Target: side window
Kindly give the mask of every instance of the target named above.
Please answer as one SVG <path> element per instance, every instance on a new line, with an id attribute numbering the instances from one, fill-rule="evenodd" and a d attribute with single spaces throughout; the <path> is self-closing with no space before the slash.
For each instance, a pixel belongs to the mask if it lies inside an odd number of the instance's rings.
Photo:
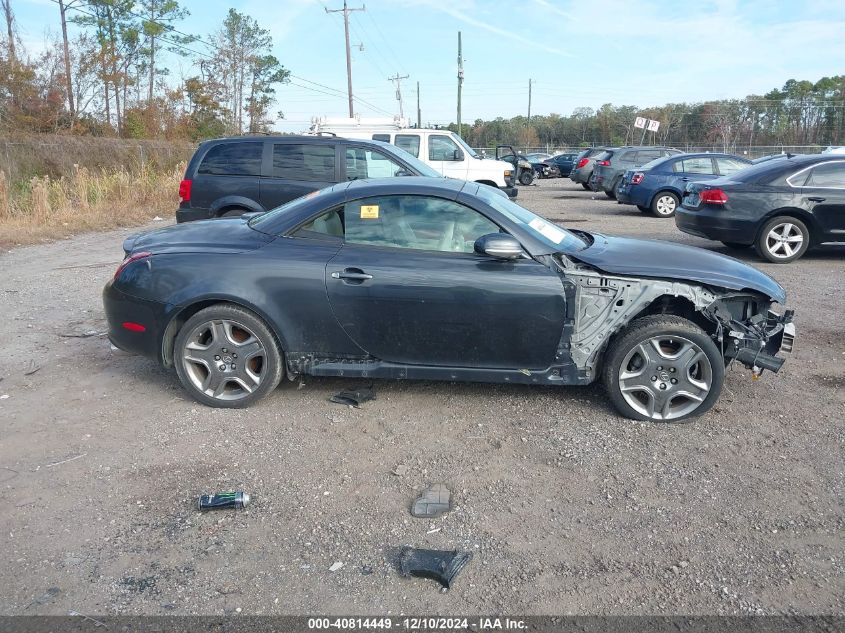
<path id="1" fill-rule="evenodd" d="M 347 243 L 408 249 L 457 253 L 473 253 L 475 240 L 484 235 L 499 232 L 499 226 L 475 211 L 456 202 L 433 197 L 419 196 L 384 196 L 346 203 L 344 212 Z"/>
<path id="2" fill-rule="evenodd" d="M 394 144 L 398 147 L 406 151 L 416 157 L 419 157 L 420 147 L 420 136 L 416 134 L 396 134 Z"/>
<path id="3" fill-rule="evenodd" d="M 388 134 L 373 134 L 371 139 L 375 140 L 389 143 L 390 141 L 390 135 Z"/>
<path id="4" fill-rule="evenodd" d="M 335 182 L 335 145 L 319 144 L 274 144 L 273 151 L 273 166 L 272 173 L 273 177 L 301 181 L 312 181 Z"/>
<path id="5" fill-rule="evenodd" d="M 334 209 L 323 214 L 303 225 L 293 233 L 293 237 L 301 238 L 322 239 L 329 237 L 342 239 L 344 234 L 343 223 L 343 213 L 342 209 Z"/>
<path id="6" fill-rule="evenodd" d="M 702 157 L 700 158 L 691 158 L 683 160 L 683 170 L 685 173 L 696 174 L 714 174 L 712 159 L 708 157 Z"/>
<path id="7" fill-rule="evenodd" d="M 450 137 L 443 135 L 431 135 L 428 140 L 429 144 L 428 156 L 430 161 L 455 161 L 459 160 L 460 152 L 459 148 Z"/>
<path id="8" fill-rule="evenodd" d="M 639 153 L 635 151 L 629 151 L 622 154 L 619 159 L 620 163 L 628 164 L 632 165 L 634 164 L 638 164 L 643 161 L 637 159 L 644 153 Z"/>
<path id="9" fill-rule="evenodd" d="M 346 158 L 346 174 L 347 180 L 353 180 L 371 178 L 382 178 L 403 175 L 404 167 L 386 155 L 380 152 L 360 147 L 348 147 L 345 154 Z"/>
<path id="10" fill-rule="evenodd" d="M 717 165 L 720 175 L 729 175 L 748 167 L 748 165 L 734 159 L 717 157 L 716 160 Z"/>
<path id="11" fill-rule="evenodd" d="M 810 187 L 845 188 L 845 163 L 840 162 L 838 163 L 829 163 L 820 165 L 812 169 L 810 176 L 804 186 Z"/>
<path id="12" fill-rule="evenodd" d="M 636 165 L 642 165 L 653 160 L 661 157 L 662 153 L 659 151 L 650 150 L 648 151 L 638 151 L 637 156 Z"/>
<path id="13" fill-rule="evenodd" d="M 677 160 L 672 163 L 672 172 L 677 173 L 683 173 L 684 169 L 683 162 L 682 160 Z"/>
<path id="14" fill-rule="evenodd" d="M 263 148 L 263 142 L 236 142 L 219 144 L 213 147 L 207 152 L 198 169 L 198 174 L 221 175 L 260 176 Z"/>

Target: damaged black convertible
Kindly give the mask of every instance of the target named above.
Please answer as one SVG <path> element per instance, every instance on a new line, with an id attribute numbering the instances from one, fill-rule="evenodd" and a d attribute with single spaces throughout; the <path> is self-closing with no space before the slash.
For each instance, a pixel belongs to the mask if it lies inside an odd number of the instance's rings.
<path id="1" fill-rule="evenodd" d="M 311 194 L 264 214 L 178 225 L 135 236 L 124 242 L 125 259 L 103 292 L 111 342 L 119 348 L 153 357 L 176 372 L 191 397 L 210 406 L 243 407 L 270 393 L 285 376 L 293 381 L 300 375 L 578 385 L 601 379 L 613 403 L 623 415 L 640 420 L 679 420 L 706 412 L 718 399 L 729 363 L 742 364 L 755 374 L 779 370 L 794 341 L 793 311 L 785 309 L 785 292 L 772 278 L 737 260 L 697 248 L 562 229 L 519 206 L 484 185 L 454 180 L 409 177 L 344 183 Z"/>

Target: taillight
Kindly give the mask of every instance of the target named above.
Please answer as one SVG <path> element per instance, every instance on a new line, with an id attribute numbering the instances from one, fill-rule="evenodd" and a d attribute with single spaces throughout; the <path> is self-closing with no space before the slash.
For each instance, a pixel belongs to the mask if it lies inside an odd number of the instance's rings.
<path id="1" fill-rule="evenodd" d="M 717 189 L 710 189 L 702 190 L 699 195 L 701 202 L 710 204 L 723 205 L 728 201 L 728 197 L 722 189 L 715 188 Z"/>
<path id="2" fill-rule="evenodd" d="M 124 259 L 116 271 L 113 278 L 115 282 L 127 266 L 132 263 L 151 256 L 152 254 L 149 252 L 140 252 L 132 255 Z"/>
<path id="3" fill-rule="evenodd" d="M 610 161 L 608 160 L 602 160 L 595 163 L 599 166 L 610 166 Z"/>
<path id="4" fill-rule="evenodd" d="M 191 198 L 191 194 L 192 182 L 190 179 L 184 179 L 180 181 L 179 190 L 179 196 L 182 202 L 189 202 Z"/>
<path id="5" fill-rule="evenodd" d="M 584 158 L 580 159 L 575 169 L 579 169 L 584 167 L 589 162 L 589 158 Z"/>
<path id="6" fill-rule="evenodd" d="M 636 185 L 641 183 L 644 177 L 644 173 L 640 172 L 635 172 L 632 177 L 631 182 L 632 185 Z"/>

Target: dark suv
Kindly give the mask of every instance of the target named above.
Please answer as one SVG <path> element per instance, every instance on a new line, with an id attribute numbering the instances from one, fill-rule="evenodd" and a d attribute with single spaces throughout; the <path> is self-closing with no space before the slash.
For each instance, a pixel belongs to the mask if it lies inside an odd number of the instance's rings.
<path id="1" fill-rule="evenodd" d="M 332 136 L 262 136 L 225 138 L 202 142 L 192 158 L 179 188 L 180 202 L 176 215 L 177 222 L 181 222 L 266 211 L 313 191 L 347 180 L 401 176 L 443 177 L 438 172 L 400 148 L 380 141 L 346 139 Z"/>
<path id="2" fill-rule="evenodd" d="M 617 189 L 621 183 L 623 175 L 627 170 L 637 168 L 656 159 L 668 156 L 682 154 L 680 150 L 665 147 L 643 146 L 627 146 L 615 148 L 609 148 L 601 154 L 594 157 L 595 163 L 589 184 L 594 191 L 603 190 L 608 197 L 615 199 Z"/>

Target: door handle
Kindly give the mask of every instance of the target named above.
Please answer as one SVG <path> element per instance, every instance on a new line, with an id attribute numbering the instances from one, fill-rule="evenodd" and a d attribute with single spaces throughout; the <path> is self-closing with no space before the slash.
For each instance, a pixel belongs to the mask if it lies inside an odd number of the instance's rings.
<path id="1" fill-rule="evenodd" d="M 361 282 L 366 280 L 373 279 L 372 275 L 365 273 L 359 269 L 345 269 L 347 270 L 332 272 L 331 277 L 335 279 L 343 279 Z"/>
<path id="2" fill-rule="evenodd" d="M 807 199 L 810 201 L 816 202 L 820 203 L 825 201 L 827 199 L 823 197 L 808 197 Z"/>

